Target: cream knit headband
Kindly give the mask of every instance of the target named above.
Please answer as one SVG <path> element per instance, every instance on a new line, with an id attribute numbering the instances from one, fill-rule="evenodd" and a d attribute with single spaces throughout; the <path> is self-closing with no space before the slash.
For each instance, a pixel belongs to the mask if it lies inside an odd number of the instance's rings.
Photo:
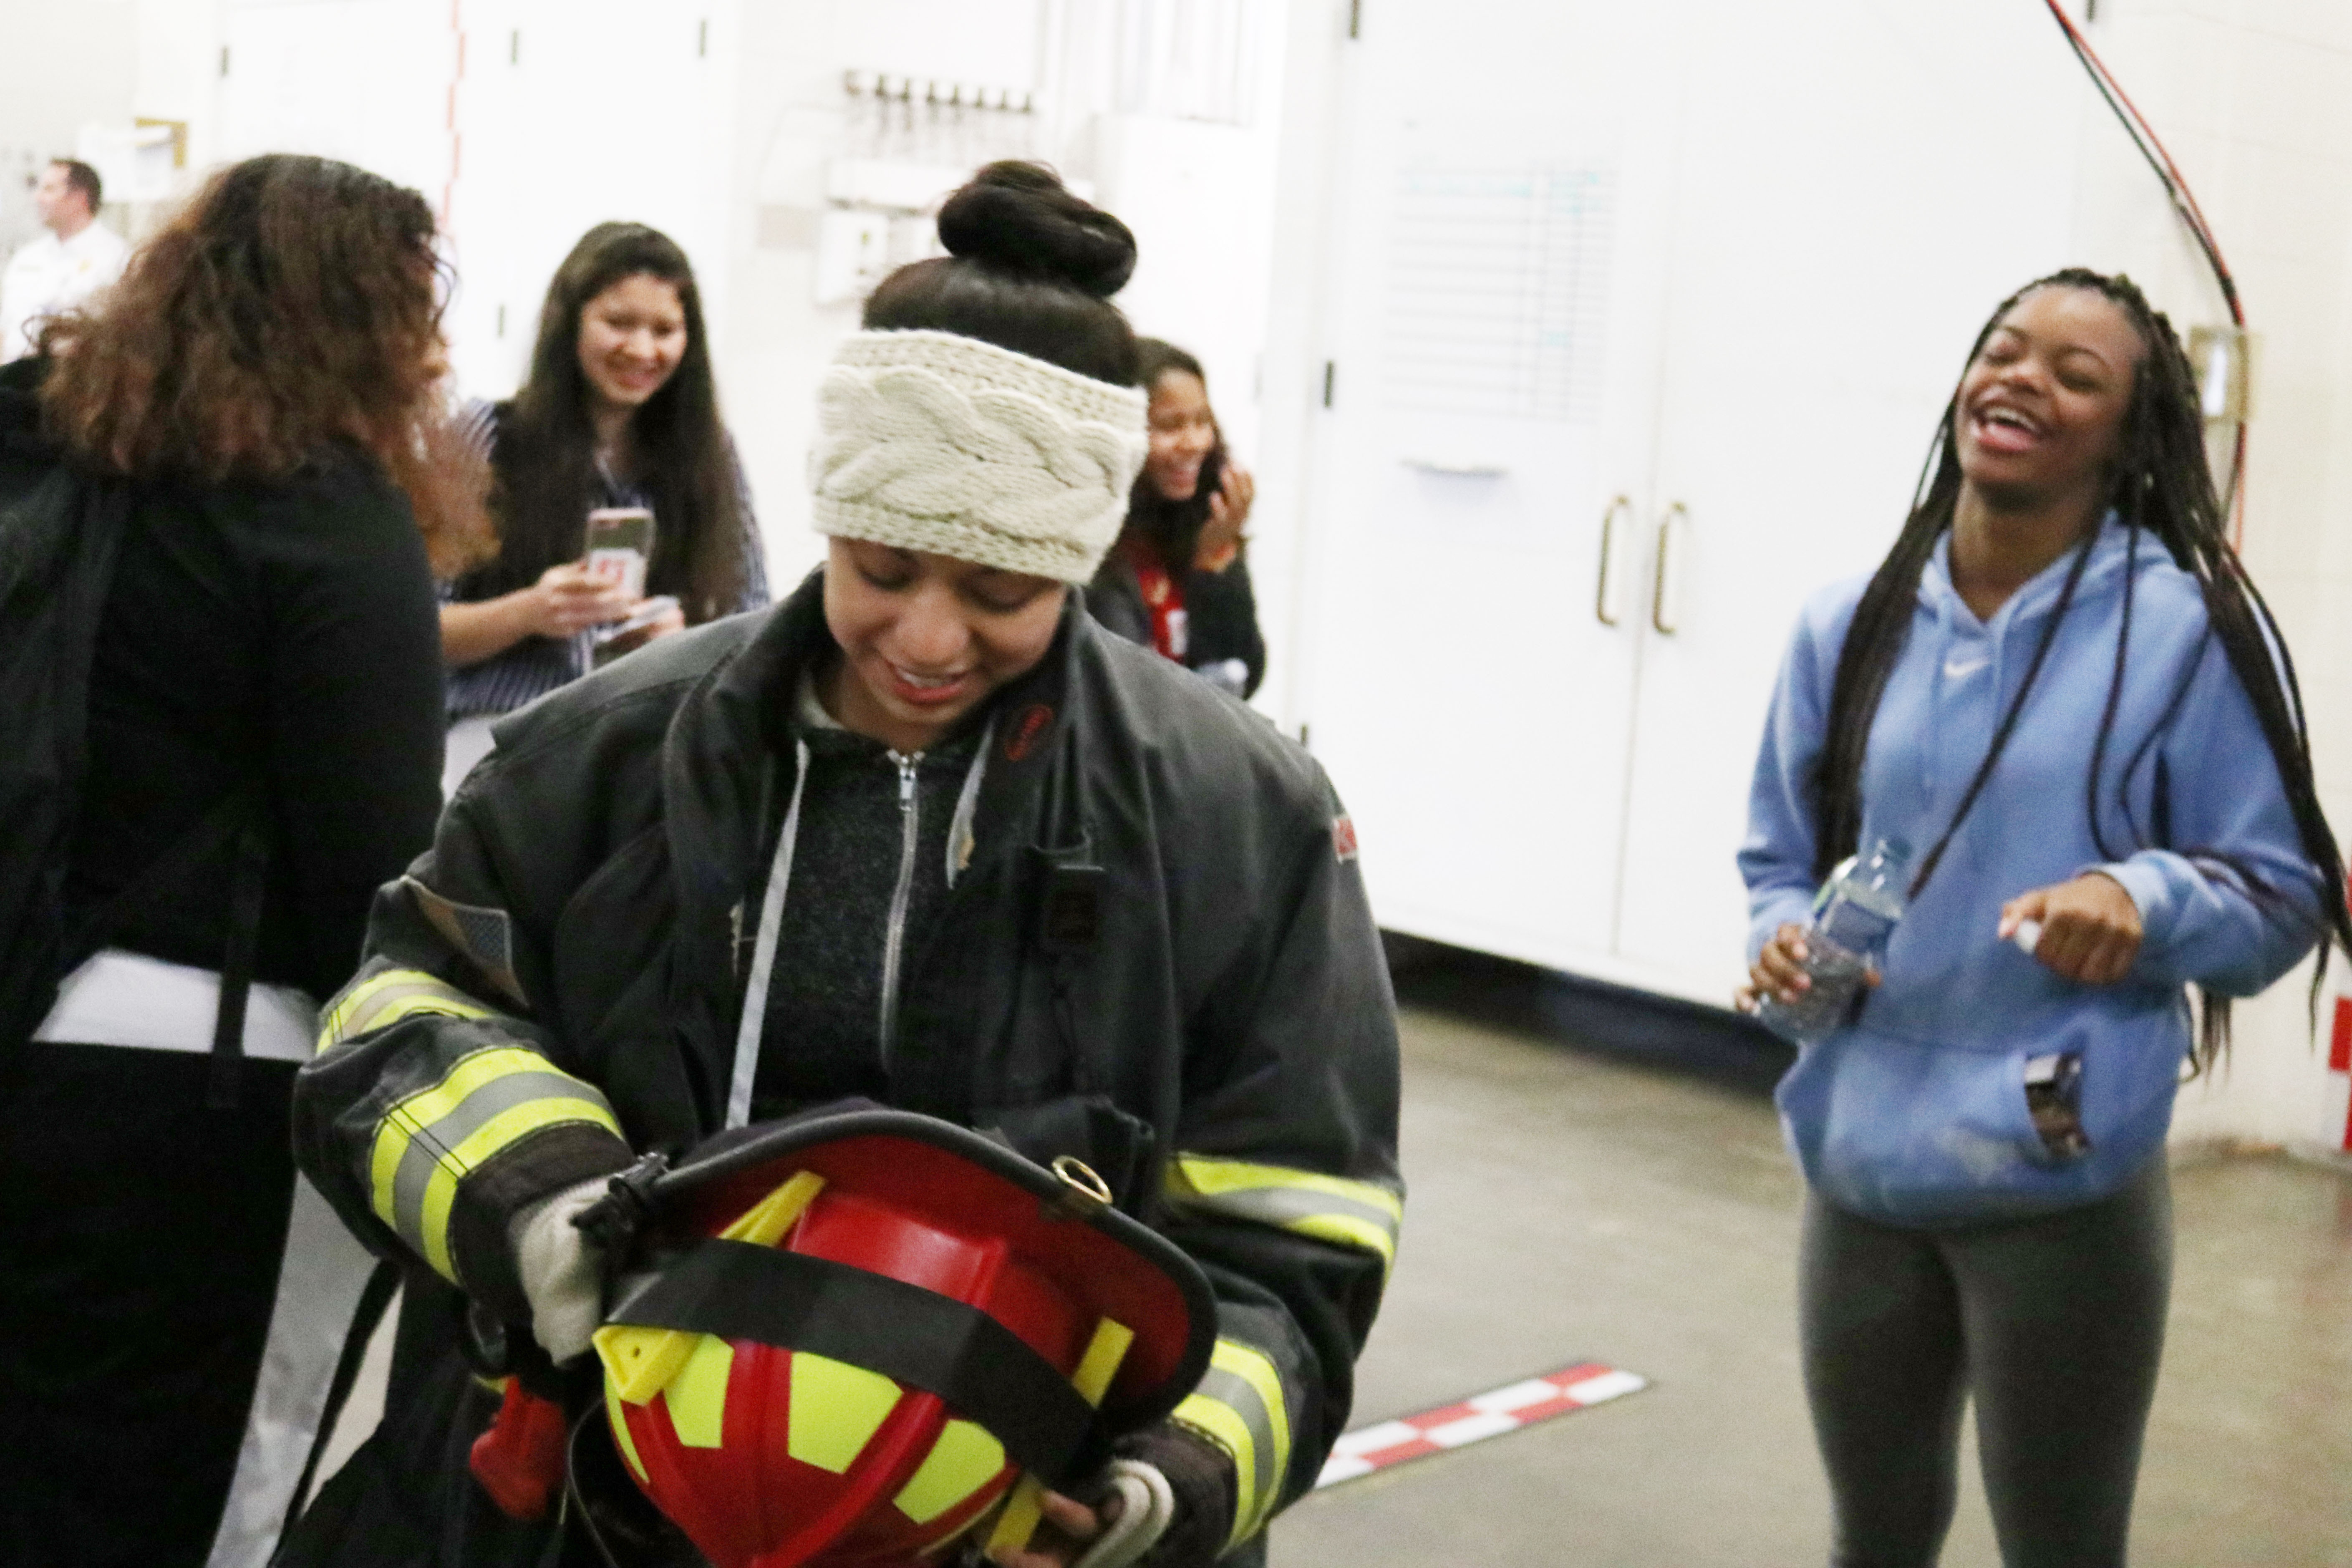
<path id="1" fill-rule="evenodd" d="M 809 463 L 818 532 L 944 555 L 1075 584 L 1087 582 L 1118 532 L 1147 446 L 1144 392 L 1103 383 L 1032 357 L 961 335 L 925 330 L 856 332 L 843 344 L 819 388 L 819 435 Z"/>

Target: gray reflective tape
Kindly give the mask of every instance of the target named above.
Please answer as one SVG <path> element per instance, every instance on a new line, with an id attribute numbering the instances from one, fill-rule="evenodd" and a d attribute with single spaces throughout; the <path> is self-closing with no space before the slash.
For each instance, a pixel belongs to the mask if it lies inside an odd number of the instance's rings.
<path id="1" fill-rule="evenodd" d="M 1393 1248 L 1401 1228 L 1395 1215 L 1381 1207 L 1316 1188 L 1266 1186 L 1209 1194 L 1185 1187 L 1170 1194 L 1173 1205 L 1180 1209 L 1202 1209 L 1285 1229 L 1296 1222 L 1335 1214 L 1367 1223 L 1387 1236 Z"/>
<path id="2" fill-rule="evenodd" d="M 257 1378 L 228 1496 L 206 1562 L 206 1568 L 262 1568 L 270 1561 L 324 1414 L 332 1378 L 374 1260 L 310 1183 L 296 1175 L 286 1245 Z"/>
<path id="3" fill-rule="evenodd" d="M 448 984 L 427 977 L 412 982 L 404 982 L 369 994 L 360 1010 L 344 1020 L 334 1035 L 333 1044 L 355 1037 L 375 1026 L 376 1020 L 395 1003 L 423 995 L 460 1005 L 469 1016 L 488 1011 L 481 1002 Z"/>
<path id="4" fill-rule="evenodd" d="M 425 1194 L 440 1159 L 496 1116 L 535 1100 L 565 1099 L 601 1101 L 601 1096 L 588 1084 L 550 1068 L 543 1071 L 523 1070 L 494 1078 L 478 1087 L 446 1115 L 409 1134 L 394 1179 L 393 1211 L 396 1230 L 421 1254 L 431 1256 L 424 1232 Z"/>
<path id="5" fill-rule="evenodd" d="M 1230 1408 L 1248 1429 L 1252 1444 L 1252 1475 L 1243 1498 L 1245 1521 L 1252 1526 L 1270 1511 L 1285 1478 L 1274 1469 L 1277 1459 L 1274 1423 L 1255 1385 L 1237 1373 L 1212 1365 L 1196 1387 L 1196 1394 Z"/>

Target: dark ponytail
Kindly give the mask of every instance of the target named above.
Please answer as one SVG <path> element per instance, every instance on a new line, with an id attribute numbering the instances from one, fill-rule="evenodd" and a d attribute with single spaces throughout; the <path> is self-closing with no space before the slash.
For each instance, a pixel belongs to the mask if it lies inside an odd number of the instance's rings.
<path id="1" fill-rule="evenodd" d="M 2302 700 L 2292 660 L 2273 616 L 2231 545 L 2210 468 L 2193 372 L 2173 327 L 2128 279 L 2071 268 L 2033 282 L 2001 302 L 1977 336 L 1967 363 L 1973 364 L 1992 332 L 2027 293 L 2053 286 L 2096 292 L 2126 312 L 2143 343 L 2106 504 L 2131 531 L 2135 555 L 2145 528 L 2200 584 L 2211 628 L 2252 703 L 2281 776 L 2305 855 L 2323 882 L 2321 921 L 2333 942 L 2352 953 L 2352 916 L 2347 913 L 2345 872 L 2336 843 L 2317 799 Z M 1924 569 L 1954 516 L 1962 483 L 1955 440 L 1959 402 L 1957 394 L 1939 421 L 1910 515 L 1857 605 L 1836 666 L 1816 794 L 1816 877 L 1822 878 L 1858 847 L 1868 737 L 1886 681 L 1904 650 Z M 2116 650 L 2084 799 L 2099 854 L 2113 859 L 2168 837 L 2166 823 L 2137 823 L 2125 794 L 2146 748 L 2119 772 L 2115 789 L 2128 835 L 2111 848 L 2098 784 L 2120 700 L 2128 651 L 2134 574 L 2126 572 Z M 1963 812 L 1990 774 L 2072 597 L 2067 591 L 2045 628 L 2036 658 L 1963 802 Z M 2200 988 L 2200 1027 L 2194 1060 L 2202 1069 L 2227 1049 L 2231 1001 Z M 2236 879 L 2258 900 L 2279 897 L 2247 868 L 2216 851 L 2189 847 L 2180 853 Z M 2311 999 L 2315 1020 L 2326 969 L 2324 961 L 2314 973 Z M 1923 865 L 1914 890 L 1934 871 L 1933 857 Z"/>

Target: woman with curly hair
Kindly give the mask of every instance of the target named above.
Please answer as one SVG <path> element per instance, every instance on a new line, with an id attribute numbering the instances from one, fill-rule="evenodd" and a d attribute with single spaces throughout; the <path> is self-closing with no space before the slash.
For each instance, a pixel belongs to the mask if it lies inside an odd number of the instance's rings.
<path id="1" fill-rule="evenodd" d="M 50 324 L 37 356 L 0 373 L 0 435 L 17 477 L 62 464 L 128 503 L 89 681 L 88 763 L 63 889 L 68 926 L 94 935 L 33 1038 L 3 1041 L 10 1074 L 0 1132 L 0 1408 L 15 1440 L 0 1507 L 0 1561 L 194 1568 L 223 1544 L 265 1553 L 304 1457 L 294 1412 L 318 1413 L 341 1326 L 297 1320 L 319 1258 L 315 1199 L 297 1195 L 288 1126 L 291 1077 L 311 1047 L 317 1004 L 350 975 L 373 890 L 429 843 L 436 811 L 442 689 L 430 552 L 455 568 L 467 542 L 463 475 L 440 460 L 443 356 L 432 213 L 420 196 L 352 167 L 313 158 L 270 155 L 226 169 L 141 251 L 100 307 Z M 218 999 L 250 973 L 241 1031 Z"/>

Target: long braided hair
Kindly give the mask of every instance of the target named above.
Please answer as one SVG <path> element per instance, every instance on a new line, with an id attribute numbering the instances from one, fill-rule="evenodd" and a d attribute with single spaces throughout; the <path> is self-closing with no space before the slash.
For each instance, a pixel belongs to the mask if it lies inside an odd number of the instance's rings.
<path id="1" fill-rule="evenodd" d="M 2193 371 L 2170 322 L 2127 278 L 2068 268 L 2029 284 L 2001 302 L 1978 334 L 1967 362 L 1973 364 L 1994 331 L 2028 293 L 2052 287 L 2093 291 L 2122 310 L 2143 343 L 2105 502 L 2128 529 L 2135 555 L 2146 529 L 2200 584 L 2211 628 L 2252 705 L 2284 784 L 2305 855 L 2325 885 L 2320 920 L 2335 943 L 2352 952 L 2342 857 L 2317 799 L 2298 681 L 2274 618 L 2227 538 L 2224 511 L 2210 473 Z M 1939 421 L 1906 526 L 1858 602 L 1836 668 L 1816 792 L 1816 877 L 1824 878 L 1857 847 L 1863 810 L 1862 782 L 1870 731 L 1885 684 L 1904 648 L 1923 571 L 1953 520 L 1963 482 L 1955 437 L 1959 400 L 1957 393 Z M 2111 846 L 2099 800 L 2101 775 L 2122 693 L 2128 650 L 2134 572 L 2127 566 L 2113 668 L 2083 798 L 2095 845 L 2107 859 L 2168 837 L 2168 823 L 2138 824 L 2125 792 L 2154 736 L 2119 770 L 2115 787 L 2130 841 Z M 2039 675 L 2088 556 L 2095 526 L 2083 542 L 2026 674 L 1955 815 L 1954 828 L 1985 785 Z M 2200 1028 L 2193 1060 L 2201 1071 L 2227 1049 L 2231 1001 L 2200 987 Z M 2180 852 L 2235 879 L 2258 899 L 2278 897 L 2251 869 L 2216 850 L 2191 847 Z M 2315 1021 L 2326 966 L 2315 968 L 2310 998 Z M 1940 847 L 1920 866 L 1914 894 L 1934 871 Z"/>

